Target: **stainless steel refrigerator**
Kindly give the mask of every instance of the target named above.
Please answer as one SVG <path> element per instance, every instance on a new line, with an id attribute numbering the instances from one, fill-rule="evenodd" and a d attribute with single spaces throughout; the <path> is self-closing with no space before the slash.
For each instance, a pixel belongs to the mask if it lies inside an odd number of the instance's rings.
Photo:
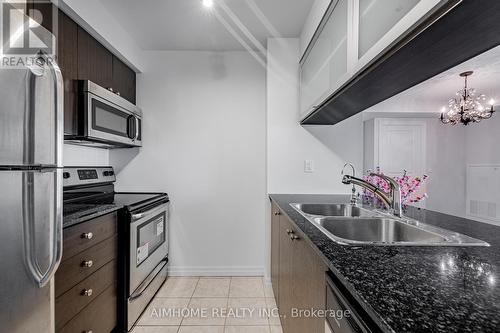
<path id="1" fill-rule="evenodd" d="M 63 83 L 61 73 L 57 65 L 42 53 L 37 53 L 36 60 L 33 64 L 12 68 L 0 67 L 0 331 L 12 333 L 54 333 L 54 275 L 62 257 L 62 160 L 63 138 Z"/>

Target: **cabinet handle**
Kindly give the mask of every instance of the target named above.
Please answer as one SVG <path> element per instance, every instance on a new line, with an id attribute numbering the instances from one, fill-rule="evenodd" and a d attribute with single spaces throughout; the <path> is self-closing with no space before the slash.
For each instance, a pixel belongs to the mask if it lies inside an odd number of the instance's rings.
<path id="1" fill-rule="evenodd" d="M 87 260 L 89 261 L 83 261 L 81 265 L 83 267 L 89 268 L 93 266 L 93 261 L 91 260 Z"/>
<path id="2" fill-rule="evenodd" d="M 286 233 L 289 235 L 294 233 L 294 231 L 290 229 L 286 229 Z"/>
<path id="3" fill-rule="evenodd" d="M 82 290 L 81 294 L 83 295 L 81 296 L 85 296 L 89 297 L 92 296 L 93 292 L 93 290 L 91 289 L 85 289 L 83 290 Z"/>
<path id="4" fill-rule="evenodd" d="M 91 330 L 87 330 L 85 331 L 81 332 L 83 333 L 93 333 L 93 331 Z"/>
<path id="5" fill-rule="evenodd" d="M 121 96 L 120 92 L 118 91 L 116 91 L 116 95 Z"/>
<path id="6" fill-rule="evenodd" d="M 91 232 L 87 232 L 89 233 L 83 233 L 81 236 L 81 238 L 90 240 L 91 239 L 93 238 L 93 233 Z"/>
<path id="7" fill-rule="evenodd" d="M 301 238 L 296 235 L 291 235 L 290 237 L 292 241 L 297 240 L 299 240 Z"/>
<path id="8" fill-rule="evenodd" d="M 280 215 L 280 212 L 278 211 L 273 213 L 275 214 L 273 215 L 277 216 Z"/>
<path id="9" fill-rule="evenodd" d="M 114 89 L 111 87 L 108 88 L 109 91 L 114 93 Z"/>

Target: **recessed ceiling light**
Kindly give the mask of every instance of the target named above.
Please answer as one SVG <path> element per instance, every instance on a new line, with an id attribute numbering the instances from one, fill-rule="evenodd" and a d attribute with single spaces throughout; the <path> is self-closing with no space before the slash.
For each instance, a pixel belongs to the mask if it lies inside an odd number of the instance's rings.
<path id="1" fill-rule="evenodd" d="M 212 8 L 214 4 L 213 0 L 202 0 L 202 3 L 204 7 L 208 8 Z"/>

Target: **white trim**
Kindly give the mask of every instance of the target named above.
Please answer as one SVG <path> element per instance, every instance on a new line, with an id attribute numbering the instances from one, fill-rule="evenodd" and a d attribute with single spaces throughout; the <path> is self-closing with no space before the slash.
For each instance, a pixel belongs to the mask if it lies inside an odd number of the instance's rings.
<path id="1" fill-rule="evenodd" d="M 265 275 L 265 268 L 261 266 L 169 266 L 168 271 L 169 276 L 257 276 L 261 277 Z"/>

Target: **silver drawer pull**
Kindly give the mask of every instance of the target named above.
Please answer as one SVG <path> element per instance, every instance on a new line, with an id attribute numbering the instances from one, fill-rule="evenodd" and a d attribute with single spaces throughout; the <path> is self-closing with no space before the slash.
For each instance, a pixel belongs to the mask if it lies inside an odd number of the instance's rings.
<path id="1" fill-rule="evenodd" d="M 86 289 L 82 290 L 81 294 L 82 296 L 86 296 L 88 297 L 92 296 L 93 292 L 93 290 L 91 289 Z"/>
<path id="2" fill-rule="evenodd" d="M 280 215 L 280 212 L 274 212 L 275 217 L 276 216 Z"/>
<path id="3" fill-rule="evenodd" d="M 292 241 L 297 240 L 301 239 L 299 237 L 295 235 L 291 235 L 290 237 Z"/>
<path id="4" fill-rule="evenodd" d="M 91 239 L 93 238 L 93 233 L 91 232 L 87 232 L 89 233 L 83 233 L 81 236 L 81 238 L 90 240 Z"/>
<path id="5" fill-rule="evenodd" d="M 286 229 L 286 233 L 289 235 L 294 233 L 294 231 L 290 229 Z"/>
<path id="6" fill-rule="evenodd" d="M 81 333 L 93 333 L 93 331 L 91 330 L 87 330 L 83 332 Z"/>
<path id="7" fill-rule="evenodd" d="M 93 261 L 91 260 L 86 260 L 88 261 L 83 261 L 81 265 L 83 267 L 89 268 L 93 266 Z"/>

